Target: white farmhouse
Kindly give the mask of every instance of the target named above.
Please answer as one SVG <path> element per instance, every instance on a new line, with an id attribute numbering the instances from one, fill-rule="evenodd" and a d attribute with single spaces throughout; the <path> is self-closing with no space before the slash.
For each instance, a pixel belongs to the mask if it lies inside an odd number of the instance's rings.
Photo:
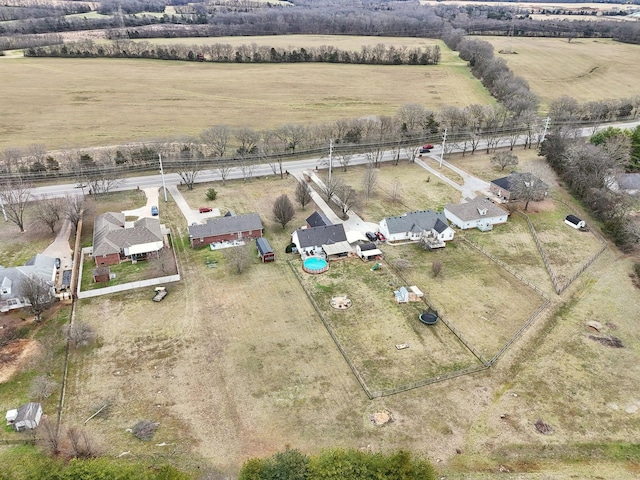
<path id="1" fill-rule="evenodd" d="M 509 213 L 504 209 L 485 198 L 481 197 L 477 197 L 473 199 L 467 199 L 465 203 L 457 204 L 447 204 L 444 209 L 445 217 L 460 229 L 466 229 L 477 228 L 483 231 L 490 230 L 497 224 L 506 223 L 508 219 Z"/>
<path id="2" fill-rule="evenodd" d="M 453 240 L 454 234 L 453 230 L 449 225 L 446 217 L 443 212 L 437 212 L 430 210 L 420 210 L 406 213 L 400 216 L 390 217 L 384 218 L 380 223 L 380 232 L 383 233 L 389 242 L 400 241 L 418 241 L 425 237 L 431 237 L 441 242 Z"/>

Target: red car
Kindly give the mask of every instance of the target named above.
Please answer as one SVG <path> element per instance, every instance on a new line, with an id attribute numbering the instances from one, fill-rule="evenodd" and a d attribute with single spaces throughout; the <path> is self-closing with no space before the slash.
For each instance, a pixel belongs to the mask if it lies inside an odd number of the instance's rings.
<path id="1" fill-rule="evenodd" d="M 434 145 L 432 144 L 426 144 L 421 147 L 429 150 L 430 150 L 434 148 Z"/>
<path id="2" fill-rule="evenodd" d="M 199 209 L 199 213 L 204 213 L 211 212 L 212 210 L 212 208 L 208 207 L 200 207 Z"/>
<path id="3" fill-rule="evenodd" d="M 384 242 L 386 241 L 386 237 L 380 232 L 376 232 L 377 239 L 382 242 Z"/>

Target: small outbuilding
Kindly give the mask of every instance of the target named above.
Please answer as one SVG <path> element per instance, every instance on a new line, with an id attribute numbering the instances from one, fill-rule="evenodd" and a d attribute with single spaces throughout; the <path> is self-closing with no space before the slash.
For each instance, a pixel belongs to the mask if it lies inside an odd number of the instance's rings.
<path id="1" fill-rule="evenodd" d="M 564 222 L 568 225 L 576 229 L 586 228 L 586 222 L 578 217 L 574 215 L 570 214 L 565 218 Z"/>
<path id="2" fill-rule="evenodd" d="M 256 245 L 259 257 L 263 263 L 275 261 L 275 254 L 267 239 L 263 237 L 256 238 Z"/>
<path id="3" fill-rule="evenodd" d="M 18 432 L 28 429 L 35 429 L 39 424 L 43 413 L 42 408 L 40 403 L 30 402 L 20 407 L 7 411 L 6 416 L 5 416 L 7 425 L 11 425 Z"/>
<path id="4" fill-rule="evenodd" d="M 356 245 L 356 254 L 363 260 L 371 260 L 376 259 L 382 257 L 382 251 L 378 249 L 374 243 L 365 243 L 367 244 Z"/>

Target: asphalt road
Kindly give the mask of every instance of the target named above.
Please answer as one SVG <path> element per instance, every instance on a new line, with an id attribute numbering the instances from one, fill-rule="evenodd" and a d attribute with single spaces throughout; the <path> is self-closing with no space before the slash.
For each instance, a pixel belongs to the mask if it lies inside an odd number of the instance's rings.
<path id="1" fill-rule="evenodd" d="M 112 191 L 122 191 L 155 187 L 162 187 L 162 175 L 156 174 L 125 178 L 124 177 Z M 76 183 L 55 185 L 36 187 L 32 193 L 34 197 L 46 196 L 51 197 L 62 197 L 68 195 L 82 194 L 82 189 L 76 187 Z M 313 170 L 327 167 L 327 157 L 286 162 L 284 167 L 291 173 L 299 174 L 306 170 Z M 214 170 L 202 170 L 196 179 L 197 183 L 201 183 L 221 180 L 219 173 Z M 274 172 L 268 164 L 258 164 L 253 168 L 252 177 L 274 176 Z M 640 125 L 640 121 L 602 124 L 598 129 L 602 129 L 610 127 L 621 128 L 633 128 Z M 181 184 L 180 176 L 176 173 L 165 173 L 165 186 Z M 351 158 L 350 165 L 366 164 L 368 160 L 366 154 L 358 154 Z M 433 158 L 440 160 L 441 145 L 436 145 L 429 155 Z M 228 179 L 235 179 L 242 178 L 242 173 L 238 167 L 229 174 Z M 386 151 L 381 161 L 386 162 L 395 160 L 392 151 Z M 580 129 L 583 137 L 592 135 L 594 131 L 593 127 Z M 506 140 L 499 143 L 498 147 L 510 146 Z M 462 150 L 453 148 L 450 153 L 455 153 Z M 484 144 L 480 144 L 477 150 L 482 150 Z M 161 190 L 160 202 L 164 196 Z M 518 143 L 524 145 L 524 139 Z M 338 167 L 337 163 L 334 168 Z"/>

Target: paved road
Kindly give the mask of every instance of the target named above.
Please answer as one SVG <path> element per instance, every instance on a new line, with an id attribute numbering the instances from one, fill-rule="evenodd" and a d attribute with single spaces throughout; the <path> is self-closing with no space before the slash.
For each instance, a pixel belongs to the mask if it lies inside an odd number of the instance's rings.
<path id="1" fill-rule="evenodd" d="M 124 178 L 114 190 L 121 191 L 152 187 L 158 188 L 162 186 L 162 177 L 158 174 Z M 83 193 L 80 189 L 76 188 L 76 183 L 37 187 L 33 191 L 34 197 L 43 196 L 58 197 Z M 326 166 L 326 158 L 312 158 L 287 162 L 286 167 L 291 174 L 300 173 L 306 170 L 311 172 L 318 166 Z M 219 173 L 214 170 L 202 170 L 198 176 L 198 183 L 222 180 Z M 266 164 L 260 164 L 255 166 L 252 173 L 254 177 L 273 176 L 274 174 L 270 166 Z M 610 127 L 623 128 L 633 128 L 640 124 L 640 120 L 632 122 L 603 124 L 599 129 Z M 167 186 L 180 185 L 181 179 L 177 173 L 167 173 L 164 178 Z M 357 154 L 352 157 L 350 165 L 366 164 L 368 160 L 365 154 Z M 230 179 L 242 178 L 242 173 L 237 167 L 229 175 Z M 386 162 L 395 160 L 393 153 L 389 151 L 384 153 L 382 161 Z M 593 128 L 589 127 L 581 130 L 583 136 L 590 136 L 593 132 Z M 508 140 L 500 142 L 499 147 L 509 146 Z M 432 155 L 436 160 L 440 161 L 440 155 Z M 462 150 L 454 148 L 450 153 L 455 153 Z M 485 144 L 480 144 L 478 150 L 482 149 Z M 447 167 L 454 169 L 448 162 Z M 469 184 L 469 190 L 473 186 Z M 475 190 L 482 190 L 481 187 Z M 519 144 L 523 144 L 523 139 Z"/>

